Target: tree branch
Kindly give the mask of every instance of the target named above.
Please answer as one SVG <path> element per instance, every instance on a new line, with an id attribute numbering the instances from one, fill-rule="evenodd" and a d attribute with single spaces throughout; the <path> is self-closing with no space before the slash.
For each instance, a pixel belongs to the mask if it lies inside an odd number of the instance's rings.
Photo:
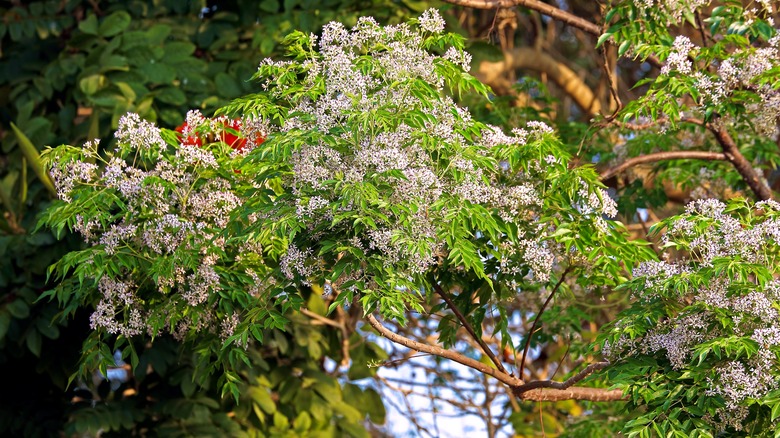
<path id="1" fill-rule="evenodd" d="M 590 364 L 574 376 L 562 382 L 557 382 L 550 380 L 540 380 L 527 383 L 513 389 L 516 395 L 520 396 L 524 393 L 535 389 L 544 388 L 549 388 L 561 390 L 567 389 L 582 380 L 594 371 L 603 369 L 611 364 L 607 361 L 603 361 Z"/>
<path id="2" fill-rule="evenodd" d="M 383 336 L 393 342 L 419 352 L 427 353 L 447 359 L 476 370 L 484 374 L 489 375 L 506 384 L 513 388 L 518 387 L 524 384 L 523 380 L 500 371 L 474 359 L 467 357 L 456 352 L 431 345 L 424 344 L 402 336 L 386 328 L 371 314 L 367 314 L 365 317 L 368 323 Z"/>
<path id="3" fill-rule="evenodd" d="M 520 398 L 524 400 L 535 401 L 552 401 L 575 400 L 584 400 L 601 402 L 612 401 L 622 401 L 626 400 L 622 390 L 617 389 L 613 390 L 609 390 L 601 388 L 577 387 L 574 387 L 563 390 L 551 389 L 537 389 L 523 393 Z"/>
<path id="4" fill-rule="evenodd" d="M 572 268 L 572 266 L 568 266 L 563 272 L 559 280 L 556 284 L 548 297 L 537 314 L 532 324 L 532 326 L 527 336 L 521 360 L 519 374 L 520 378 L 524 376 L 524 371 L 527 354 L 530 346 L 530 342 L 541 316 L 559 288 L 564 281 L 567 274 Z"/>
<path id="5" fill-rule="evenodd" d="M 622 172 L 631 167 L 641 164 L 668 160 L 683 159 L 690 159 L 714 161 L 723 160 L 727 160 L 726 154 L 717 152 L 699 151 L 669 151 L 667 152 L 660 152 L 643 155 L 629 159 L 617 166 L 608 169 L 600 174 L 600 180 L 604 181 Z"/>
<path id="6" fill-rule="evenodd" d="M 344 325 L 336 321 L 326 317 L 322 316 L 311 311 L 305 308 L 300 308 L 300 313 L 312 319 L 318 323 L 317 325 L 322 325 L 322 324 L 331 326 L 342 330 L 344 329 Z"/>
<path id="7" fill-rule="evenodd" d="M 595 36 L 600 36 L 602 32 L 601 28 L 597 25 L 587 20 L 555 7 L 537 0 L 444 0 L 445 2 L 460 6 L 478 9 L 505 9 L 520 6 L 533 10 L 586 32 Z"/>
<path id="8" fill-rule="evenodd" d="M 714 135 L 717 141 L 723 150 L 726 158 L 734 167 L 757 197 L 761 200 L 768 200 L 773 199 L 772 190 L 764 183 L 760 174 L 755 170 L 747 159 L 741 153 L 734 140 L 725 128 L 714 123 L 707 123 L 706 126 Z"/>
<path id="9" fill-rule="evenodd" d="M 501 362 L 481 337 L 477 335 L 473 328 L 464 315 L 460 311 L 446 292 L 441 287 L 437 282 L 432 280 L 431 282 L 436 293 L 440 295 L 447 305 L 453 312 L 466 330 L 495 365 L 498 370 L 506 374 L 509 374 Z"/>
<path id="10" fill-rule="evenodd" d="M 736 143 L 726 128 L 714 122 L 708 122 L 692 117 L 681 117 L 679 121 L 694 124 L 704 127 L 712 133 L 723 152 L 723 158 L 711 156 L 713 158 L 701 157 L 683 156 L 672 158 L 661 158 L 654 160 L 636 162 L 630 165 L 638 164 L 645 162 L 659 161 L 665 159 L 689 158 L 709 160 L 719 160 L 724 159 L 733 165 L 744 181 L 759 200 L 769 200 L 774 198 L 771 188 L 764 182 L 762 177 L 740 151 Z M 633 124 L 614 121 L 609 123 L 625 128 L 636 130 L 647 129 L 668 120 L 660 119 L 646 124 Z M 625 169 L 621 167 L 632 161 L 628 161 L 617 168 L 609 170 L 601 175 L 601 179 L 604 180 Z M 656 156 L 656 154 L 650 154 L 643 157 Z M 688 151 L 689 154 L 695 151 Z"/>

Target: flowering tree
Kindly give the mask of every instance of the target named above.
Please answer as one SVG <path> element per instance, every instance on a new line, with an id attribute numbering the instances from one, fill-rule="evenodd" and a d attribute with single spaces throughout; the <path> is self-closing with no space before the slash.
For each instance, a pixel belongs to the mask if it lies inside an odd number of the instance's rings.
<path id="1" fill-rule="evenodd" d="M 103 365 L 116 347 L 137 367 L 137 338 L 170 336 L 195 346 L 202 375 L 217 374 L 224 394 L 240 399 L 247 376 L 234 371 L 253 360 L 253 351 L 280 342 L 279 330 L 293 330 L 300 315 L 337 328 L 339 348 L 323 351 L 316 342 L 301 341 L 313 358 L 327 357 L 347 368 L 382 356 L 350 353 L 372 330 L 395 344 L 465 366 L 500 383 L 510 399 L 612 401 L 633 409 L 620 425 L 628 435 L 755 434 L 773 431 L 780 404 L 777 387 L 776 204 L 760 170 L 775 167 L 778 87 L 778 39 L 771 25 L 772 4 L 764 2 L 749 10 L 736 3 L 708 10 L 702 2 L 615 2 L 603 18 L 605 28 L 535 1 L 478 2 L 494 8 L 520 4 L 596 35 L 604 52 L 613 112 L 587 127 L 594 144 L 583 151 L 580 139 L 568 145 L 548 124 L 534 119 L 507 131 L 479 120 L 457 101 L 477 100 L 476 107 L 500 104 L 469 72 L 471 61 L 461 37 L 444 33 L 445 20 L 432 9 L 410 23 L 383 27 L 370 18 L 360 18 L 352 29 L 330 22 L 319 36 L 293 32 L 286 40 L 288 59 L 263 61 L 255 77 L 262 91 L 233 101 L 211 120 L 192 110 L 178 131 L 163 130 L 131 113 L 120 120 L 115 149 L 59 147 L 46 154 L 61 202 L 49 209 L 43 221 L 56 230 L 76 229 L 91 247 L 65 256 L 53 269 L 64 282 L 50 293 L 68 310 L 95 306 L 90 321 L 94 330 L 84 349 L 83 372 Z M 709 159 L 710 167 L 677 166 L 672 181 L 703 182 L 700 191 L 719 189 L 703 178 L 725 178 L 729 190 L 748 190 L 764 203 L 697 201 L 682 216 L 658 223 L 668 229 L 660 245 L 668 251 L 662 263 L 647 242 L 632 239 L 615 217 L 619 208 L 600 184 L 641 164 L 674 159 Z M 607 294 L 631 290 L 635 300 L 595 344 L 581 343 L 567 380 L 557 381 L 531 365 L 556 338 L 537 335 L 540 322 L 553 327 L 547 308 L 559 295 Z M 607 52 L 640 60 L 661 70 L 643 80 L 648 92 L 623 106 Z M 513 71 L 522 58 L 509 44 L 505 52 L 519 55 L 498 65 L 480 64 L 479 77 L 500 86 L 495 70 Z M 559 77 L 562 89 L 572 95 L 586 113 L 598 114 L 602 105 Z M 600 174 L 570 159 L 576 149 L 579 158 L 622 160 Z M 284 424 L 267 404 L 267 391 L 252 398 L 281 431 Z M 594 371 L 609 367 L 606 381 L 591 389 L 578 385 Z M 701 46 L 685 35 L 684 19 L 701 33 Z M 650 150 L 689 143 L 700 139 L 702 149 Z M 439 315 L 433 324 L 405 328 L 426 315 Z M 631 199 L 631 181 L 622 180 L 617 193 Z M 638 205 L 624 202 L 620 207 L 630 222 Z M 510 326 L 515 317 L 528 323 L 519 337 Z M 360 418 L 361 412 L 339 407 L 340 418 Z M 363 389 L 352 405 L 377 394 Z M 302 375 L 326 385 L 313 368 Z M 560 309 L 562 320 L 575 311 Z M 479 6 L 466 0 L 451 3 Z"/>

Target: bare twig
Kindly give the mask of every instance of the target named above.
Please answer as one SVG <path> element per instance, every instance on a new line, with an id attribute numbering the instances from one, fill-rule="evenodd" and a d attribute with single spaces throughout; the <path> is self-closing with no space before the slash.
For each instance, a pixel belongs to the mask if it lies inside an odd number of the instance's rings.
<path id="1" fill-rule="evenodd" d="M 431 282 L 436 293 L 440 295 L 447 305 L 453 312 L 469 334 L 479 345 L 483 351 L 495 365 L 498 370 L 504 373 L 509 374 L 501 362 L 481 337 L 477 335 L 473 328 L 464 315 L 463 315 L 449 296 L 435 280 Z"/>
<path id="2" fill-rule="evenodd" d="M 622 172 L 627 169 L 640 164 L 669 160 L 684 159 L 690 159 L 714 161 L 723 161 L 727 160 L 726 154 L 717 152 L 701 151 L 669 151 L 665 152 L 660 152 L 643 155 L 629 159 L 617 166 L 608 169 L 600 174 L 600 179 L 604 181 Z"/>
<path id="3" fill-rule="evenodd" d="M 491 376 L 513 388 L 525 384 L 521 379 L 500 371 L 474 359 L 465 356 L 456 352 L 436 346 L 421 343 L 402 336 L 386 328 L 371 314 L 367 314 L 365 317 L 368 323 L 383 336 L 393 342 L 414 350 L 448 359 Z"/>
<path id="4" fill-rule="evenodd" d="M 533 322 L 530 330 L 527 336 L 521 360 L 519 373 L 519 377 L 522 378 L 524 374 L 525 364 L 528 351 L 530 346 L 530 342 L 541 316 L 557 291 L 564 281 L 567 274 L 572 268 L 572 266 L 568 266 L 563 272 L 559 280 L 554 287 L 546 301 L 543 304 L 536 316 Z"/>

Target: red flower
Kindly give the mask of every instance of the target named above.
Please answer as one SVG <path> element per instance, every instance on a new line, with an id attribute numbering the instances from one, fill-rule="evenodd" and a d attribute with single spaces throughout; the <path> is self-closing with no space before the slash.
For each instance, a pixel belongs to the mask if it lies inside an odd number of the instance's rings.
<path id="1" fill-rule="evenodd" d="M 189 128 L 187 122 L 183 123 L 174 130 L 179 133 L 179 139 L 183 145 L 192 146 L 202 146 L 202 140 L 193 133 Z M 189 132 L 186 138 L 184 136 L 184 132 L 185 130 Z"/>
<path id="2" fill-rule="evenodd" d="M 233 149 L 238 151 L 242 151 L 246 144 L 246 138 L 241 138 L 226 129 L 225 128 L 217 138 L 225 143 Z M 227 125 L 224 127 L 232 129 L 240 133 L 242 125 L 240 119 L 234 119 Z"/>
<path id="3" fill-rule="evenodd" d="M 240 136 L 241 132 L 242 124 L 240 119 L 235 119 L 223 125 L 223 129 L 217 133 L 213 141 L 222 141 L 236 151 L 241 151 L 246 147 L 247 139 Z M 184 137 L 184 132 L 189 131 L 186 121 L 175 130 L 180 134 L 179 139 L 183 145 L 199 147 L 203 145 L 203 140 L 190 131 L 187 136 L 188 137 Z M 257 147 L 264 142 L 264 138 L 259 137 L 253 141 Z M 207 141 L 211 141 L 209 138 Z"/>

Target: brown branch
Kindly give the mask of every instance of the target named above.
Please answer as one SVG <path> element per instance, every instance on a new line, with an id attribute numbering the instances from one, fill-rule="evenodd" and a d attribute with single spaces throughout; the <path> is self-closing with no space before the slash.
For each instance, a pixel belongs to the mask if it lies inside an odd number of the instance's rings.
<path id="1" fill-rule="evenodd" d="M 440 295 L 447 305 L 453 312 L 469 334 L 479 345 L 484 352 L 495 365 L 498 370 L 506 374 L 509 374 L 501 362 L 481 337 L 477 335 L 473 328 L 464 315 L 463 315 L 449 296 L 436 281 L 431 281 L 434 289 L 438 295 Z"/>
<path id="2" fill-rule="evenodd" d="M 315 325 L 322 325 L 322 324 L 331 326 L 340 329 L 344 329 L 344 325 L 336 321 L 326 317 L 322 316 L 311 311 L 305 308 L 301 308 L 300 313 L 304 315 L 319 323 Z"/>
<path id="3" fill-rule="evenodd" d="M 532 324 L 532 326 L 527 336 L 521 360 L 519 374 L 520 378 L 524 376 L 524 371 L 527 354 L 530 346 L 530 342 L 541 316 L 557 291 L 564 281 L 567 274 L 572 268 L 572 266 L 568 266 L 563 272 L 559 280 L 556 284 L 548 297 L 537 314 Z"/>
<path id="4" fill-rule="evenodd" d="M 607 367 L 610 363 L 606 361 L 589 364 L 585 369 L 570 378 L 562 382 L 557 382 L 550 380 L 541 380 L 530 382 L 513 389 L 516 395 L 520 396 L 524 393 L 535 389 L 544 388 L 549 388 L 561 390 L 567 389 L 582 380 L 593 372 Z"/>
<path id="5" fill-rule="evenodd" d="M 727 160 L 726 154 L 717 152 L 701 151 L 669 151 L 667 152 L 660 152 L 643 155 L 629 159 L 617 166 L 608 169 L 600 174 L 600 180 L 604 181 L 622 172 L 627 169 L 640 164 L 669 160 L 682 159 L 691 159 L 713 161 L 723 161 Z"/>
<path id="6" fill-rule="evenodd" d="M 597 36 L 601 36 L 601 28 L 597 25 L 587 20 L 555 7 L 537 0 L 444 0 L 445 2 L 460 6 L 478 9 L 504 9 L 519 6 L 525 7 L 584 31 L 592 35 Z"/>
<path id="7" fill-rule="evenodd" d="M 708 122 L 692 117 L 680 117 L 681 122 L 696 124 L 704 127 L 712 133 L 723 152 L 723 158 L 711 156 L 713 158 L 684 156 L 673 158 L 660 158 L 656 160 L 634 162 L 632 165 L 666 159 L 689 158 L 709 160 L 719 160 L 723 159 L 731 163 L 751 190 L 759 200 L 769 200 L 774 198 L 771 188 L 764 182 L 762 177 L 740 151 L 736 143 L 726 128 L 714 122 Z M 647 129 L 661 123 L 666 123 L 666 118 L 644 124 L 634 124 L 615 121 L 609 122 L 621 127 L 634 130 Z M 623 170 L 618 168 L 609 170 L 600 176 L 604 180 Z M 643 157 L 655 156 L 657 154 L 650 154 Z M 715 154 L 713 153 L 698 152 L 702 154 Z M 695 152 L 689 150 L 688 154 Z M 684 153 L 683 150 L 676 153 Z M 628 160 L 623 166 L 632 160 Z"/>
<path id="8" fill-rule="evenodd" d="M 416 351 L 430 354 L 447 359 L 476 370 L 484 374 L 489 375 L 506 384 L 513 388 L 518 387 L 524 384 L 523 380 L 491 367 L 486 364 L 453 351 L 436 346 L 421 343 L 400 335 L 386 328 L 371 314 L 367 314 L 365 317 L 368 323 L 383 336 L 393 342 L 399 344 Z"/>
<path id="9" fill-rule="evenodd" d="M 734 140 L 728 132 L 725 127 L 720 126 L 713 123 L 707 123 L 706 126 L 714 135 L 717 141 L 723 150 L 726 158 L 735 168 L 749 187 L 760 200 L 768 200 L 773 199 L 772 190 L 763 182 L 760 174 L 755 170 L 747 159 L 743 156 Z"/>
<path id="10" fill-rule="evenodd" d="M 538 389 L 526 392 L 521 395 L 521 399 L 532 401 L 552 401 L 575 400 L 584 400 L 601 402 L 612 401 L 622 401 L 626 400 L 622 390 L 617 389 L 613 390 L 609 390 L 601 388 L 577 387 L 574 387 L 563 390 L 553 389 Z"/>

